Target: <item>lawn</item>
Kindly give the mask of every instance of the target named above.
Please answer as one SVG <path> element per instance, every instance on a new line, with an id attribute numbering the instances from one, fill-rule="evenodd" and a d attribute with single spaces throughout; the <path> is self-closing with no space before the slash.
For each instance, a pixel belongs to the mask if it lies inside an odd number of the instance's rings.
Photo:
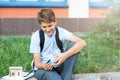
<path id="1" fill-rule="evenodd" d="M 116 47 L 108 42 L 107 41 L 104 36 L 98 35 L 99 34 L 90 33 L 85 36 L 80 37 L 84 39 L 85 39 L 87 43 L 88 44 L 86 48 L 80 52 L 77 64 L 75 68 L 74 73 L 90 73 L 107 72 L 113 72 L 120 71 L 120 52 L 119 47 L 116 48 Z M 29 53 L 30 39 L 30 37 L 24 36 L 7 36 L 2 37 L 4 36 L 0 37 L 0 77 L 8 74 L 9 72 L 9 67 L 12 66 L 21 66 L 23 67 L 23 71 L 30 71 L 31 69 L 31 64 L 32 58 L 33 60 L 32 54 Z"/>
<path id="2" fill-rule="evenodd" d="M 106 37 L 106 36 L 95 34 L 91 33 L 87 35 L 88 36 L 83 37 L 87 42 L 88 44 L 86 48 L 80 53 L 77 65 L 75 69 L 75 73 L 93 73 L 108 72 L 115 72 L 120 71 L 120 46 L 113 45 Z"/>

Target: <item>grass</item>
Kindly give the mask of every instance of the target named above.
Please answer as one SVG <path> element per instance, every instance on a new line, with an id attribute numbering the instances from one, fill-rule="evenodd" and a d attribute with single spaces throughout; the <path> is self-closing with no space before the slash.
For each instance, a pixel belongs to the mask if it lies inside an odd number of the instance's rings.
<path id="1" fill-rule="evenodd" d="M 31 64 L 32 59 L 32 55 L 29 53 L 29 49 L 30 39 L 29 37 L 20 37 L 8 36 L 10 37 L 0 38 L 0 55 L 1 53 L 0 58 L 0 76 L 2 76 L 8 74 L 9 65 L 10 66 L 22 66 L 24 71 L 30 70 L 31 68 L 30 64 Z"/>
<path id="2" fill-rule="evenodd" d="M 96 35 L 92 33 L 88 35 L 83 38 L 87 41 L 88 45 L 84 50 L 80 53 L 77 65 L 74 72 L 77 73 L 93 73 L 108 72 L 113 72 L 120 71 L 120 51 L 119 49 L 120 47 L 117 48 L 111 44 L 107 41 L 106 40 L 105 36 L 100 35 Z"/>
<path id="3" fill-rule="evenodd" d="M 77 64 L 75 68 L 74 73 L 90 73 L 107 72 L 113 72 L 120 71 L 120 50 L 111 44 L 109 44 L 104 38 L 106 37 L 101 37 L 101 35 L 96 35 L 92 33 L 91 33 L 81 38 L 85 39 L 88 45 L 85 49 L 80 52 Z M 7 37 L 0 37 L 0 77 L 8 74 L 9 72 L 9 67 L 12 66 L 21 66 L 23 67 L 23 71 L 30 71 L 31 69 L 31 64 L 32 58 L 33 60 L 32 54 L 29 53 L 30 39 L 30 37 L 23 37 L 13 36 L 9 36 Z"/>

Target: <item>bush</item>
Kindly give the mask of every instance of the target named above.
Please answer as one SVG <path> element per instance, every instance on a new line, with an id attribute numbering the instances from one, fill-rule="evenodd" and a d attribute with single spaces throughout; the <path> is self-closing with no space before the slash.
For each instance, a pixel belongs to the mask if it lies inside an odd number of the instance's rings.
<path id="1" fill-rule="evenodd" d="M 99 28 L 97 29 L 96 33 L 101 35 L 102 36 L 103 35 L 104 36 L 103 39 L 106 39 L 106 42 L 111 44 L 118 49 L 119 47 L 120 49 L 120 7 L 118 6 L 119 7 L 114 7 L 113 10 L 103 22 L 99 23 L 97 27 Z"/>
<path id="2" fill-rule="evenodd" d="M 99 23 L 98 24 L 96 27 L 97 27 L 97 30 L 89 32 L 88 32 L 87 36 L 84 37 L 84 38 L 88 44 L 88 46 L 83 50 L 81 52 L 79 56 L 79 57 L 76 69 L 75 68 L 75 73 L 89 73 L 93 72 L 91 73 L 105 72 L 109 72 L 120 71 L 120 49 L 119 51 L 120 47 L 120 7 L 114 7 L 112 12 L 108 15 L 106 19 Z"/>

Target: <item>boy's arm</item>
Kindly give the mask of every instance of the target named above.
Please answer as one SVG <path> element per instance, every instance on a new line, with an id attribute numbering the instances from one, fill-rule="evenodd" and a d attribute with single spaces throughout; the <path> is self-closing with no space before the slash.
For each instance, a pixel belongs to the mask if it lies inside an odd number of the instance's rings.
<path id="1" fill-rule="evenodd" d="M 81 39 L 78 37 L 74 35 L 72 35 L 70 39 L 70 41 L 74 42 L 75 44 L 68 50 L 67 51 L 62 53 L 63 54 L 58 54 L 58 57 L 55 61 L 56 65 L 55 63 L 55 67 L 57 67 L 62 63 L 69 57 L 75 54 L 76 54 L 84 48 L 86 47 L 87 43 L 82 39 Z"/>
<path id="2" fill-rule="evenodd" d="M 35 53 L 33 54 L 35 66 L 38 68 L 42 68 L 43 67 L 40 57 L 39 53 Z"/>
<path id="3" fill-rule="evenodd" d="M 87 46 L 87 42 L 86 44 L 85 40 L 81 39 L 78 37 L 74 35 L 72 35 L 70 39 L 70 41 L 74 42 L 76 44 L 72 45 L 74 46 L 72 47 L 68 50 L 65 52 L 65 55 L 67 58 L 77 53 L 83 49 Z"/>
<path id="4" fill-rule="evenodd" d="M 34 53 L 33 55 L 35 64 L 36 67 L 40 69 L 49 70 L 49 71 L 52 70 L 53 66 L 52 68 L 52 65 L 47 62 L 46 63 L 42 63 L 41 60 L 40 55 L 38 53 Z"/>

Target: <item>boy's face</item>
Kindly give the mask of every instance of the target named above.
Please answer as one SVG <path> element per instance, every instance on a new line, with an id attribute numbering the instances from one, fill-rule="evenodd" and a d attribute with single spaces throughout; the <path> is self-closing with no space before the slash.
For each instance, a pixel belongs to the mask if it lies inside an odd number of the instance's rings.
<path id="1" fill-rule="evenodd" d="M 43 22 L 41 24 L 41 28 L 44 32 L 45 33 L 50 36 L 53 34 L 55 28 L 56 22 L 47 23 Z"/>

